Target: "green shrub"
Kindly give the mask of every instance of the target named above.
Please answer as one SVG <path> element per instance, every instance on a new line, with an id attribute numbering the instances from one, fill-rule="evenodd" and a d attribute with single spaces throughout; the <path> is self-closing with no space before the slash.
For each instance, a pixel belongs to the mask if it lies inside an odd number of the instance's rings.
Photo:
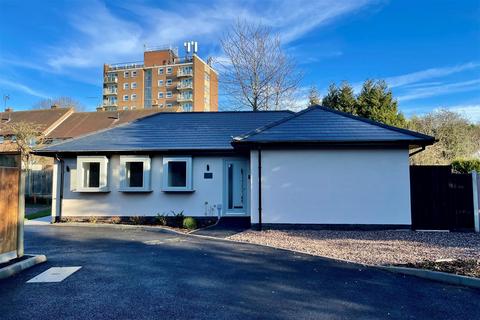
<path id="1" fill-rule="evenodd" d="M 185 217 L 183 220 L 183 227 L 187 229 L 192 230 L 197 228 L 197 224 L 195 219 L 192 217 Z"/>
<path id="2" fill-rule="evenodd" d="M 454 160 L 451 164 L 454 171 L 460 173 L 469 173 L 473 171 L 479 172 L 480 174 L 480 160 L 478 159 L 456 159 L 458 160 Z"/>

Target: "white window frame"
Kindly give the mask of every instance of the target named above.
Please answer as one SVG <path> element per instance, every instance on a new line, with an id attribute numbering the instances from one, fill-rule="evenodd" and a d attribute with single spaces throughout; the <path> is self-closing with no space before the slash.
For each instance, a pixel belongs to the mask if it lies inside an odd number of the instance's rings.
<path id="1" fill-rule="evenodd" d="M 173 84 L 173 80 L 171 79 L 167 79 L 166 82 L 166 86 L 172 86 Z"/>
<path id="2" fill-rule="evenodd" d="M 77 156 L 77 185 L 76 192 L 109 192 L 108 179 L 108 158 L 105 156 Z M 99 187 L 84 187 L 84 171 L 83 164 L 92 162 L 99 162 L 100 164 L 99 183 Z"/>
<path id="3" fill-rule="evenodd" d="M 137 71 L 132 71 L 131 73 L 131 77 L 136 77 L 137 75 Z"/>
<path id="4" fill-rule="evenodd" d="M 193 192 L 193 176 L 192 157 L 163 157 L 163 180 L 162 191 L 167 192 Z M 168 172 L 169 166 L 168 168 L 170 162 L 186 162 L 186 187 L 173 187 L 168 185 Z"/>
<path id="5" fill-rule="evenodd" d="M 151 159 L 149 156 L 133 155 L 127 155 L 123 156 L 120 156 L 120 183 L 119 192 L 152 192 L 151 185 Z M 127 162 L 143 162 L 143 187 L 131 187 L 127 185 L 127 173 L 126 166 Z"/>
<path id="6" fill-rule="evenodd" d="M 171 98 L 172 96 L 172 92 L 171 91 L 167 91 L 166 94 L 166 98 Z"/>
<path id="7" fill-rule="evenodd" d="M 136 101 L 137 95 L 136 94 L 132 94 L 131 97 L 131 101 Z"/>
<path id="8" fill-rule="evenodd" d="M 128 106 L 124 106 L 123 109 L 124 110 L 129 110 L 129 107 Z"/>
<path id="9" fill-rule="evenodd" d="M 166 70 L 167 75 L 168 74 L 172 74 L 173 72 L 173 67 L 167 67 Z"/>
<path id="10" fill-rule="evenodd" d="M 164 84 L 164 80 L 160 80 L 162 79 L 158 80 L 157 85 L 158 87 L 162 87 Z"/>
<path id="11" fill-rule="evenodd" d="M 166 106 L 168 108 L 172 108 L 173 107 L 172 103 L 167 103 Z"/>
<path id="12" fill-rule="evenodd" d="M 164 69 L 165 68 L 161 67 L 159 68 L 158 69 L 158 75 L 163 75 L 164 73 Z"/>
<path id="13" fill-rule="evenodd" d="M 123 85 L 123 89 L 126 90 L 130 89 L 129 88 L 129 83 L 124 83 Z"/>
<path id="14" fill-rule="evenodd" d="M 133 89 L 136 89 L 137 87 L 137 83 L 136 82 L 132 82 L 130 86 L 132 90 Z"/>
<path id="15" fill-rule="evenodd" d="M 124 95 L 123 97 L 123 101 L 129 101 L 129 96 L 128 95 Z"/>
<path id="16" fill-rule="evenodd" d="M 129 71 L 125 71 L 124 74 L 124 78 L 129 78 Z"/>
<path id="17" fill-rule="evenodd" d="M 164 98 L 164 93 L 162 92 L 158 92 L 158 97 L 159 99 Z"/>

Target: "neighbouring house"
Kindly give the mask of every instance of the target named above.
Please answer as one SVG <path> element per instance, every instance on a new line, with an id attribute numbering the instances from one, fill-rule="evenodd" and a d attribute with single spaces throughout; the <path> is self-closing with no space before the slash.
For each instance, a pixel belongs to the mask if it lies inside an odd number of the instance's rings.
<path id="1" fill-rule="evenodd" d="M 285 111 L 245 112 L 215 112 L 163 113 L 151 115 L 127 124 L 46 147 L 36 152 L 41 155 L 55 157 L 52 218 L 57 221 L 65 217 L 106 216 L 152 216 L 173 211 L 196 217 L 249 217 L 254 225 L 302 224 L 333 225 L 365 225 L 377 227 L 409 227 L 411 223 L 409 169 L 409 151 L 435 143 L 434 138 L 415 132 L 389 126 L 319 106 L 314 106 L 297 113 Z"/>

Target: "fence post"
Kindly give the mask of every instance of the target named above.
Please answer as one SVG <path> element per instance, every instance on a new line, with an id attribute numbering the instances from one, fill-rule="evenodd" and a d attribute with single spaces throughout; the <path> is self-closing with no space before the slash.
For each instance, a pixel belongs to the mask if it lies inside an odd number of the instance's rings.
<path id="1" fill-rule="evenodd" d="M 480 211 L 479 207 L 480 195 L 479 185 L 478 181 L 479 177 L 477 172 L 473 170 L 471 175 L 472 177 L 473 202 L 474 222 L 475 232 L 480 232 Z"/>
<path id="2" fill-rule="evenodd" d="M 17 257 L 22 257 L 24 254 L 24 227 L 25 205 L 25 172 L 20 165 L 19 171 L 18 194 L 18 214 L 17 237 Z"/>

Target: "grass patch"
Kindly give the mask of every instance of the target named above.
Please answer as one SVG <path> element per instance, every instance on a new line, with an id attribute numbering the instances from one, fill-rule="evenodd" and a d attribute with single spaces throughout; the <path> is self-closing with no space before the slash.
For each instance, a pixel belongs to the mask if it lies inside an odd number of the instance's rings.
<path id="1" fill-rule="evenodd" d="M 36 212 L 25 217 L 26 220 L 32 220 L 43 217 L 50 216 L 51 214 L 51 208 Z"/>

